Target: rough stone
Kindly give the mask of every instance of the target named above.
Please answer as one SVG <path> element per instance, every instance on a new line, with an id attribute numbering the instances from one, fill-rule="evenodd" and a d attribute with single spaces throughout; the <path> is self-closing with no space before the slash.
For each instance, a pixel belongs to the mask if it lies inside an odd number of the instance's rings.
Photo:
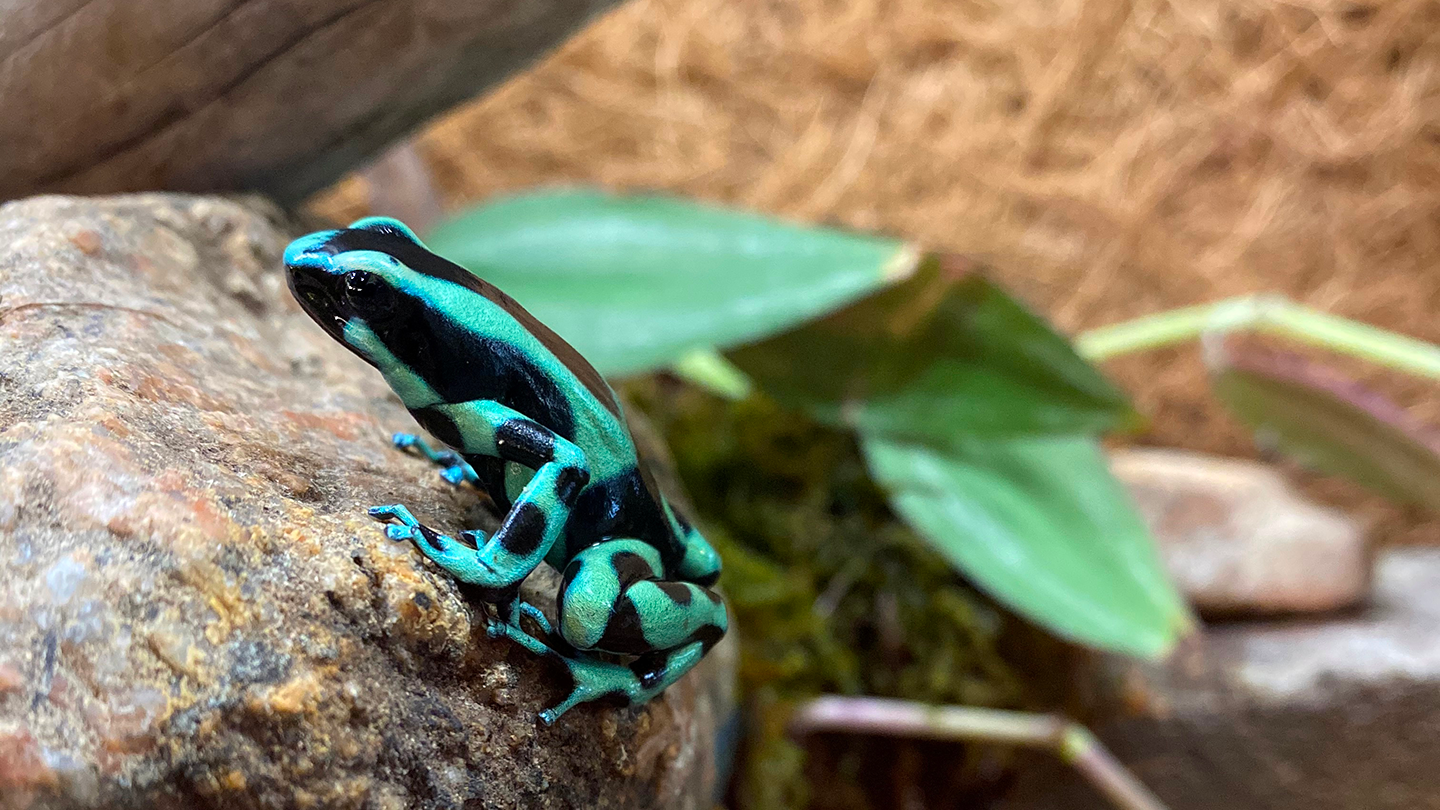
<path id="1" fill-rule="evenodd" d="M 1368 534 L 1361 523 L 1341 512 L 1304 500 L 1277 470 L 1260 463 L 1175 450 L 1131 449 L 1112 454 L 1112 469 L 1127 486 L 1155 536 L 1172 578 L 1202 615 L 1313 613 L 1352 607 L 1365 598 L 1371 577 L 1371 556 Z"/>
<path id="2" fill-rule="evenodd" d="M 1149 666 L 1100 657 L 1080 680 L 1091 688 L 1092 729 L 1174 810 L 1265 808 L 1272 810 L 1399 810 L 1435 806 L 1440 792 L 1440 715 L 1440 576 L 1440 548 L 1389 550 L 1378 560 L 1374 598 L 1363 610 L 1342 618 L 1251 621 L 1213 626 L 1165 665 Z M 1098 810 L 1109 806 L 1054 762 L 1039 761 L 1024 771 L 1006 810 Z"/>
<path id="3" fill-rule="evenodd" d="M 490 520 L 479 495 L 446 486 L 427 463 L 389 450 L 387 435 L 414 425 L 376 375 L 311 325 L 285 292 L 277 258 L 288 236 L 264 206 L 208 198 L 148 195 L 105 199 L 36 198 L 0 208 L 0 807 L 278 808 L 710 807 L 716 780 L 716 730 L 731 711 L 727 646 L 661 698 L 640 709 L 581 707 L 552 728 L 538 724 L 535 713 L 562 695 L 563 677 L 514 645 L 485 637 L 475 604 L 408 545 L 390 543 L 362 511 L 371 503 L 406 502 L 425 520 L 452 530 Z"/>

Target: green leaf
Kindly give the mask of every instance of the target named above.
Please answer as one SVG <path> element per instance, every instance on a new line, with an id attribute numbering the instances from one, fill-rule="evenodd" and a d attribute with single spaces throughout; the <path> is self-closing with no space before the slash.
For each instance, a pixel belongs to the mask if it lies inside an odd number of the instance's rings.
<path id="1" fill-rule="evenodd" d="M 756 384 L 781 401 L 807 409 L 822 420 L 873 434 L 941 441 L 956 435 L 1011 436 L 1040 433 L 1096 432 L 1133 425 L 1140 420 L 1121 392 L 1074 352 L 1066 340 L 992 282 L 946 256 L 929 256 L 910 279 L 824 317 L 758 343 L 731 350 L 728 355 Z"/>
<path id="2" fill-rule="evenodd" d="M 862 435 L 861 442 L 873 477 L 890 493 L 892 508 L 991 596 L 1063 637 L 1091 646 L 1149 658 L 1162 657 L 1193 624 L 1187 610 L 1169 581 L 1149 535 L 1122 486 L 1110 474 L 1104 456 L 1093 439 L 1079 436 L 1044 436 L 1002 440 L 964 439 L 944 448 Z"/>
<path id="3" fill-rule="evenodd" d="M 426 240 L 430 248 L 477 273 L 508 293 L 574 346 L 605 374 L 617 375 L 656 369 L 694 350 L 728 346 L 759 338 L 812 318 L 910 275 L 917 261 L 918 251 L 901 241 L 824 228 L 799 226 L 752 214 L 658 196 L 615 196 L 591 190 L 556 190 L 500 199 L 470 210 L 437 227 Z"/>
<path id="4" fill-rule="evenodd" d="M 1223 359 L 1212 361 L 1212 389 L 1231 411 L 1255 431 L 1257 443 L 1269 449 L 1278 450 L 1315 469 L 1345 476 L 1394 499 L 1440 511 L 1440 437 L 1391 401 L 1336 372 L 1300 356 L 1248 346 L 1226 348 Z"/>

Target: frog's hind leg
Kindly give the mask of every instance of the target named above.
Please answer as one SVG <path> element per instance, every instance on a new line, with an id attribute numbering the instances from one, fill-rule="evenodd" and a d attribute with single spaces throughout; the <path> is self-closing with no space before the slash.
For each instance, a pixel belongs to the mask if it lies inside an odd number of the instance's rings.
<path id="1" fill-rule="evenodd" d="M 584 651 L 577 651 L 562 639 L 552 638 L 549 643 L 526 632 L 515 623 L 497 621 L 490 624 L 490 636 L 507 636 L 538 656 L 551 658 L 563 665 L 571 683 L 567 696 L 557 704 L 540 712 L 538 717 L 547 725 L 553 725 L 562 714 L 581 703 L 602 700 L 613 701 L 621 705 L 639 705 L 660 694 L 697 664 L 711 645 L 706 642 L 696 641 L 674 650 L 658 651 L 642 656 L 627 664 L 602 659 Z"/>
<path id="2" fill-rule="evenodd" d="M 622 705 L 640 705 L 657 696 L 700 662 L 711 644 L 697 641 L 673 650 L 657 651 L 640 657 L 628 665 L 603 660 L 583 654 L 570 658 L 562 658 L 571 677 L 572 687 L 566 698 L 554 706 L 540 712 L 539 717 L 546 725 L 553 725 L 562 714 L 579 704 L 597 700 L 613 700 Z"/>
<path id="3" fill-rule="evenodd" d="M 599 543 L 579 553 L 566 567 L 560 596 L 558 634 L 563 644 L 546 644 L 519 629 L 517 621 L 495 626 L 491 632 L 507 635 L 533 650 L 558 656 L 572 678 L 571 692 L 562 702 L 540 714 L 548 724 L 578 703 L 612 698 L 633 706 L 653 698 L 689 671 L 724 634 L 729 624 L 722 600 L 710 590 L 690 582 L 667 579 L 657 549 L 639 540 L 625 539 Z M 638 656 L 632 663 L 618 664 L 589 654 L 589 650 Z"/>
<path id="4" fill-rule="evenodd" d="M 598 543 L 578 553 L 565 568 L 559 603 L 559 634 L 576 649 L 635 655 L 678 648 L 691 642 L 708 640 L 711 645 L 726 631 L 727 617 L 721 598 L 711 590 L 689 581 L 668 578 L 657 549 L 639 540 L 621 539 Z"/>

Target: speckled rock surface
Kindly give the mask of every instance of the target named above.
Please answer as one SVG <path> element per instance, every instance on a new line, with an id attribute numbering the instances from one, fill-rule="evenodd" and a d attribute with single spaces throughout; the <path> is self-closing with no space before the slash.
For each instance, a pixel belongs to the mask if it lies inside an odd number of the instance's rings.
<path id="1" fill-rule="evenodd" d="M 390 543 L 362 511 L 371 503 L 405 501 L 427 522 L 452 529 L 487 519 L 479 496 L 443 485 L 431 466 L 388 449 L 387 434 L 414 425 L 375 374 L 318 331 L 289 300 L 277 262 L 287 237 L 262 207 L 206 198 L 150 195 L 104 199 L 40 198 L 0 206 L 0 807 L 708 808 L 716 779 L 715 735 L 730 701 L 726 645 L 662 698 L 641 709 L 580 708 L 546 729 L 534 714 L 560 696 L 562 678 L 512 644 L 486 638 L 474 604 L 407 545 Z"/>
<path id="2" fill-rule="evenodd" d="M 1260 620 L 1213 625 L 1164 665 L 1150 666 L 1110 657 L 1096 658 L 1095 668 L 1077 679 L 1092 691 L 1093 728 L 1112 750 L 1174 810 L 1231 810 L 1239 807 L 1272 810 L 1410 810 L 1440 806 L 1440 611 L 1440 548 L 1387 549 L 1377 560 L 1373 598 L 1360 611 L 1318 619 Z M 1107 810 L 1112 807 L 1055 760 L 1037 757 L 1032 768 L 1025 768 L 1004 810 Z"/>

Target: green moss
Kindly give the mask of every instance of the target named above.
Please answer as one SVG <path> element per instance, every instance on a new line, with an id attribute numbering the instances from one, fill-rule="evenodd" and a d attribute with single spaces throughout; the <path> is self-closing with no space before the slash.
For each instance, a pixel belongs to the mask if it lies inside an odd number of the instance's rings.
<path id="1" fill-rule="evenodd" d="M 736 803 L 745 808 L 799 808 L 811 805 L 804 750 L 785 736 L 786 706 L 824 692 L 892 696 L 931 702 L 1013 707 L 1023 704 L 1023 685 L 995 648 L 1005 619 L 888 509 L 884 496 L 871 481 L 852 437 L 757 397 L 732 404 L 665 379 L 633 382 L 626 393 L 648 415 L 667 441 L 705 530 L 725 559 L 723 584 L 741 639 L 741 680 L 752 713 L 741 763 Z M 839 742 L 835 773 L 826 773 L 826 795 L 862 796 L 867 767 L 845 767 L 859 760 Z M 857 781 L 854 785 L 834 784 L 832 779 Z"/>

